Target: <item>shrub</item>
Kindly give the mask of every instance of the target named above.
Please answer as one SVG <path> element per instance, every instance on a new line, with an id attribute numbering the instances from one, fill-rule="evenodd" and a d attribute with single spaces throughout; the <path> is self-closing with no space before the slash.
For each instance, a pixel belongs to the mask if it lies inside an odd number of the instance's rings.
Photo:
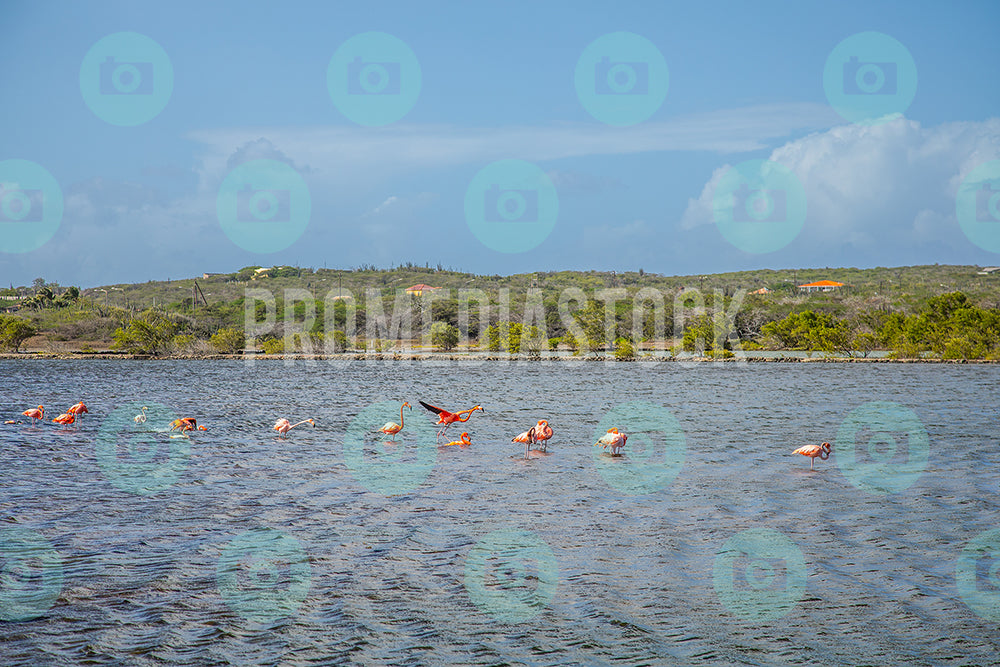
<path id="1" fill-rule="evenodd" d="M 221 328 L 210 339 L 210 343 L 213 348 L 220 353 L 225 354 L 239 354 L 245 347 L 245 336 L 244 331 L 232 328 Z"/>
<path id="2" fill-rule="evenodd" d="M 432 324 L 431 329 L 431 341 L 433 345 L 445 351 L 449 351 L 455 348 L 459 340 L 460 332 L 456 327 L 445 322 L 439 321 Z"/>
<path id="3" fill-rule="evenodd" d="M 0 316 L 0 349 L 6 349 L 18 352 L 21 344 L 36 333 L 35 328 L 27 321 L 19 317 L 13 316 Z"/>
<path id="4" fill-rule="evenodd" d="M 263 341 L 262 343 L 262 347 L 265 354 L 279 354 L 283 353 L 285 348 L 284 339 L 280 338 L 271 338 Z"/>
<path id="5" fill-rule="evenodd" d="M 635 348 L 631 341 L 626 338 L 618 338 L 615 342 L 614 356 L 618 360 L 634 360 L 636 356 Z"/>

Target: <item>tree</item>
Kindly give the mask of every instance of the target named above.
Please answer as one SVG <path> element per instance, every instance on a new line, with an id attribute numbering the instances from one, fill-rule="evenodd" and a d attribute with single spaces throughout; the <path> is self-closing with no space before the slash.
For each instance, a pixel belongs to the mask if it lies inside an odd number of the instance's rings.
<path id="1" fill-rule="evenodd" d="M 225 354 L 237 354 L 243 350 L 245 346 L 245 333 L 241 330 L 230 328 L 222 328 L 212 335 L 209 342 L 214 349 L 220 353 Z"/>
<path id="2" fill-rule="evenodd" d="M 434 345 L 445 351 L 449 351 L 455 348 L 459 340 L 460 333 L 458 328 L 446 322 L 439 321 L 432 324 L 431 329 L 431 340 Z"/>
<path id="3" fill-rule="evenodd" d="M 13 316 L 0 316 L 0 348 L 18 352 L 21 344 L 36 333 L 35 328 L 27 321 L 21 318 Z"/>

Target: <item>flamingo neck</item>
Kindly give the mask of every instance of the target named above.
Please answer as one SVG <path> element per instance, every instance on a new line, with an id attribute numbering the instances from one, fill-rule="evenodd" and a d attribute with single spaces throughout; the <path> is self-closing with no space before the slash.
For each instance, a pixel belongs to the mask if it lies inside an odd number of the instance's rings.
<path id="1" fill-rule="evenodd" d="M 819 458 L 821 458 L 821 460 L 826 460 L 829 458 L 830 452 L 825 449 L 821 449 L 820 453 L 819 454 Z"/>
<path id="2" fill-rule="evenodd" d="M 400 411 L 400 424 L 401 430 L 404 425 L 403 411 L 403 407 L 401 404 Z"/>

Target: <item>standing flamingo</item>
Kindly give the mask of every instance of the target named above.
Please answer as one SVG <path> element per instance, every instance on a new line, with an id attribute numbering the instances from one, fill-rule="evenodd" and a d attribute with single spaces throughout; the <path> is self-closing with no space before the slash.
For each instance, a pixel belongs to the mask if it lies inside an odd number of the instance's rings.
<path id="1" fill-rule="evenodd" d="M 137 424 L 141 424 L 145 422 L 147 418 L 145 413 L 149 409 L 145 406 L 142 406 L 141 410 L 141 414 L 135 416 L 133 421 Z"/>
<path id="2" fill-rule="evenodd" d="M 553 437 L 553 430 L 549 425 L 547 421 L 543 419 L 538 421 L 535 427 L 535 436 L 534 436 L 536 443 L 540 443 L 542 446 L 542 452 L 547 451 L 547 441 Z"/>
<path id="3" fill-rule="evenodd" d="M 460 440 L 450 442 L 441 446 L 453 446 L 466 447 L 471 445 L 471 438 L 467 432 L 463 432 L 460 437 Z"/>
<path id="4" fill-rule="evenodd" d="M 89 413 L 89 411 L 83 402 L 80 401 L 67 409 L 67 413 L 75 415 L 78 418 L 82 418 L 83 414 Z"/>
<path id="5" fill-rule="evenodd" d="M 302 424 L 307 423 L 311 424 L 314 428 L 315 424 L 312 418 L 306 419 L 292 425 L 286 418 L 281 418 L 276 421 L 273 427 L 279 434 L 280 437 L 285 437 L 288 431 Z"/>
<path id="6" fill-rule="evenodd" d="M 810 457 L 811 461 L 810 468 L 813 471 L 815 458 L 818 457 L 822 460 L 827 460 L 833 447 L 827 442 L 823 442 L 822 445 L 807 445 L 794 450 L 792 454 L 799 454 Z"/>
<path id="7" fill-rule="evenodd" d="M 610 448 L 612 456 L 619 456 L 627 441 L 627 435 L 620 433 L 617 428 L 610 428 L 604 436 L 602 436 L 594 446 L 601 446 L 606 450 Z"/>
<path id="8" fill-rule="evenodd" d="M 32 425 L 37 419 L 40 423 L 44 418 L 44 406 L 39 405 L 37 409 L 29 409 L 22 412 L 23 415 L 29 417 L 32 421 Z"/>
<path id="9" fill-rule="evenodd" d="M 68 413 L 64 413 L 53 419 L 53 423 L 56 423 L 64 425 L 69 425 L 74 423 L 75 419 L 74 414 Z"/>
<path id="10" fill-rule="evenodd" d="M 525 443 L 525 459 L 529 458 L 529 449 L 531 445 L 545 442 L 553 436 L 553 430 L 549 426 L 547 420 L 538 420 L 536 424 L 526 431 L 512 438 L 512 442 L 518 442 Z M 545 451 L 543 446 L 541 451 Z"/>
<path id="11" fill-rule="evenodd" d="M 409 407 L 412 411 L 412 407 L 408 402 L 404 402 L 400 408 L 400 421 L 398 424 L 393 422 L 388 422 L 378 430 L 390 436 L 389 441 L 393 440 L 393 436 L 400 432 L 404 426 L 403 413 L 403 407 Z"/>
<path id="12" fill-rule="evenodd" d="M 485 413 L 485 409 L 478 405 L 472 408 L 458 412 L 452 413 L 437 407 L 428 404 L 422 401 L 418 401 L 422 406 L 428 410 L 438 415 L 438 420 L 434 425 L 442 425 L 442 429 L 438 431 L 437 435 L 439 439 L 446 431 L 451 424 L 457 422 L 465 422 L 469 420 L 474 412 L 478 410 Z"/>

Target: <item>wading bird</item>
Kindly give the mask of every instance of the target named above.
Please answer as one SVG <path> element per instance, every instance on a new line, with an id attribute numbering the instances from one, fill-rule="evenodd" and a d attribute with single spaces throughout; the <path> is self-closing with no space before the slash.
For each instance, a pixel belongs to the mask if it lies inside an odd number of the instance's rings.
<path id="1" fill-rule="evenodd" d="M 547 420 L 539 420 L 536 424 L 526 431 L 512 438 L 512 442 L 525 443 L 525 459 L 529 458 L 529 450 L 531 445 L 545 442 L 553 436 L 553 430 L 549 426 Z M 545 446 L 543 443 L 541 451 L 545 451 Z"/>
<path id="2" fill-rule="evenodd" d="M 141 424 L 145 422 L 147 418 L 145 413 L 149 409 L 145 406 L 142 406 L 141 410 L 141 414 L 135 416 L 133 421 L 137 424 Z"/>
<path id="3" fill-rule="evenodd" d="M 53 419 L 53 423 L 56 423 L 64 425 L 68 425 L 73 424 L 75 420 L 75 415 L 68 413 L 64 413 Z"/>
<path id="4" fill-rule="evenodd" d="M 170 423 L 170 431 L 179 430 L 183 432 L 196 430 L 207 431 L 207 427 L 197 425 L 196 418 L 179 418 Z"/>
<path id="5" fill-rule="evenodd" d="M 404 425 L 403 414 L 403 407 L 409 407 L 412 411 L 412 407 L 408 402 L 404 402 L 400 408 L 400 421 L 398 424 L 393 422 L 388 422 L 378 430 L 389 436 L 391 441 L 394 435 L 401 431 Z"/>
<path id="6" fill-rule="evenodd" d="M 810 457 L 811 461 L 810 466 L 810 470 L 814 469 L 814 463 L 816 456 L 823 460 L 828 459 L 832 448 L 829 442 L 824 442 L 820 445 L 807 445 L 799 448 L 793 451 L 794 454 L 799 454 Z"/>
<path id="7" fill-rule="evenodd" d="M 44 406 L 39 405 L 37 409 L 29 409 L 22 412 L 22 415 L 29 417 L 33 421 L 31 422 L 33 425 L 36 419 L 40 422 L 44 419 Z"/>
<path id="8" fill-rule="evenodd" d="M 466 447 L 471 445 L 471 438 L 467 432 L 463 432 L 460 437 L 460 440 L 456 441 L 449 442 L 441 446 L 453 446 Z"/>
<path id="9" fill-rule="evenodd" d="M 606 434 L 599 439 L 595 446 L 601 446 L 606 450 L 610 449 L 611 456 L 620 456 L 621 452 L 627 440 L 627 435 L 620 433 L 617 428 L 610 428 Z"/>
<path id="10" fill-rule="evenodd" d="M 439 418 L 435 425 L 442 425 L 442 429 L 438 431 L 437 435 L 439 439 L 451 424 L 457 422 L 465 422 L 469 420 L 474 412 L 478 410 L 485 413 L 485 411 L 481 406 L 477 405 L 472 408 L 458 412 L 452 413 L 437 407 L 428 404 L 422 401 L 418 401 L 422 406 L 428 410 L 437 414 Z"/>
<path id="11" fill-rule="evenodd" d="M 286 418 L 279 418 L 272 428 L 279 433 L 280 437 L 285 437 L 288 431 L 302 424 L 308 423 L 314 427 L 315 425 L 314 420 L 311 418 L 306 419 L 292 425 Z"/>
<path id="12" fill-rule="evenodd" d="M 74 415 L 77 418 L 82 418 L 82 415 L 90 412 L 82 401 L 80 401 L 67 409 L 67 413 Z"/>

